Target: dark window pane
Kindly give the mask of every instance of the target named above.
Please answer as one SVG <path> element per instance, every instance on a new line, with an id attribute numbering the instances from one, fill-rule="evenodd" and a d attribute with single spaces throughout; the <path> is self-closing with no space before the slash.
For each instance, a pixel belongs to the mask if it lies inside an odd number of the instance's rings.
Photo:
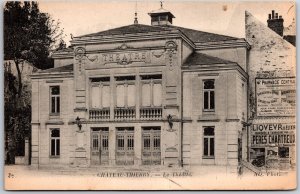
<path id="1" fill-rule="evenodd" d="M 57 105 L 56 103 L 57 109 L 57 113 L 61 112 L 60 111 L 60 97 L 57 97 Z"/>
<path id="2" fill-rule="evenodd" d="M 51 155 L 54 156 L 55 154 L 55 139 L 51 139 Z"/>
<path id="3" fill-rule="evenodd" d="M 51 137 L 60 137 L 60 131 L 57 129 L 52 129 L 51 132 Z"/>
<path id="4" fill-rule="evenodd" d="M 205 129 L 204 127 L 204 135 L 207 136 L 214 136 L 214 128 L 210 127 L 206 127 Z"/>
<path id="5" fill-rule="evenodd" d="M 125 137 L 120 137 L 122 136 L 119 137 L 117 143 L 118 141 L 118 148 L 124 148 L 124 139 L 123 138 Z"/>
<path id="6" fill-rule="evenodd" d="M 154 140 L 154 148 L 159 148 L 160 146 L 160 139 L 156 138 Z"/>
<path id="7" fill-rule="evenodd" d="M 208 80 L 204 82 L 204 89 L 214 89 L 214 80 Z"/>
<path id="8" fill-rule="evenodd" d="M 51 94 L 54 95 L 59 95 L 60 94 L 60 90 L 59 86 L 55 86 L 51 87 Z"/>
<path id="9" fill-rule="evenodd" d="M 144 147 L 145 149 L 149 149 L 150 147 L 150 137 L 144 137 Z"/>
<path id="10" fill-rule="evenodd" d="M 210 155 L 213 156 L 214 156 L 214 138 L 210 138 Z"/>
<path id="11" fill-rule="evenodd" d="M 51 113 L 55 113 L 55 97 L 52 97 L 51 100 Z"/>
<path id="12" fill-rule="evenodd" d="M 208 154 L 208 138 L 204 138 L 204 156 L 207 156 Z"/>
<path id="13" fill-rule="evenodd" d="M 56 150 L 56 155 L 60 155 L 60 140 L 59 139 L 55 140 L 57 141 Z"/>
<path id="14" fill-rule="evenodd" d="M 102 139 L 102 146 L 104 149 L 108 148 L 108 139 Z"/>
<path id="15" fill-rule="evenodd" d="M 208 92 L 204 92 L 204 109 L 208 109 Z"/>
<path id="16" fill-rule="evenodd" d="M 210 109 L 214 109 L 215 106 L 214 101 L 214 91 L 210 91 Z"/>

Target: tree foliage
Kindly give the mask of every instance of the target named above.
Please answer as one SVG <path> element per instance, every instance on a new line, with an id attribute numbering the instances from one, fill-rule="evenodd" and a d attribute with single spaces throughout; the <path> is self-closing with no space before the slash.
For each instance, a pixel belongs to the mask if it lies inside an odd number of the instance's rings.
<path id="1" fill-rule="evenodd" d="M 30 84 L 24 82 L 23 84 L 21 66 L 25 63 L 30 63 L 34 66 L 40 69 L 45 69 L 53 67 L 53 61 L 49 57 L 51 51 L 61 47 L 64 45 L 63 38 L 63 31 L 60 27 L 60 22 L 52 19 L 49 14 L 40 12 L 38 2 L 28 2 L 12 1 L 6 3 L 4 7 L 4 61 L 13 61 L 14 63 L 8 62 L 8 66 L 15 65 L 17 73 L 15 74 L 5 68 L 4 74 L 5 122 L 5 139 L 6 163 L 14 163 L 14 158 L 16 154 L 22 154 L 22 144 L 24 147 L 24 140 L 25 136 L 30 137 L 31 109 L 31 95 Z"/>
<path id="2" fill-rule="evenodd" d="M 60 27 L 60 23 L 55 21 L 51 18 L 49 14 L 40 12 L 37 2 L 25 2 L 23 3 L 16 1 L 12 2 L 7 2 L 4 9 L 4 60 L 17 60 L 21 62 L 25 60 L 31 63 L 38 68 L 45 69 L 49 67 L 49 55 L 50 51 L 55 49 L 56 45 L 62 41 L 63 36 L 63 32 Z"/>

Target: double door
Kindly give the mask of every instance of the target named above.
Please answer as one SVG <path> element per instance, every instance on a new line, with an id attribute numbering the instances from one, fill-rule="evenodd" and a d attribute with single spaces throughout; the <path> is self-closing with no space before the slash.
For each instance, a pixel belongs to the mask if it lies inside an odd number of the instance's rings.
<path id="1" fill-rule="evenodd" d="M 161 163 L 161 132 L 160 127 L 144 127 L 142 131 L 142 164 L 145 165 L 160 165 Z"/>
<path id="2" fill-rule="evenodd" d="M 116 130 L 116 164 L 119 165 L 133 165 L 134 163 L 134 128 L 132 127 L 118 127 Z"/>
<path id="3" fill-rule="evenodd" d="M 94 165 L 108 165 L 109 153 L 108 146 L 109 148 L 108 128 L 92 128 L 91 137 L 91 164 Z"/>

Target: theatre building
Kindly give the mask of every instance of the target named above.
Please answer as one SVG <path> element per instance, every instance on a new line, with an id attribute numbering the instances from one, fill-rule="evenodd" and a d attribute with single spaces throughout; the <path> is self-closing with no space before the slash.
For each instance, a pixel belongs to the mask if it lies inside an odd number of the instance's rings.
<path id="1" fill-rule="evenodd" d="M 84 167 L 131 166 L 143 168 L 144 166 L 179 167 L 198 165 L 212 165 L 236 168 L 240 160 L 247 157 L 247 138 L 243 135 L 244 125 L 247 121 L 247 89 L 248 85 L 247 62 L 248 43 L 243 39 L 174 26 L 172 22 L 175 17 L 170 11 L 161 8 L 149 13 L 149 25 L 138 24 L 137 18 L 130 25 L 72 38 L 71 47 L 55 52 L 53 56 L 55 63 L 54 68 L 37 72 L 32 75 L 32 153 L 31 164 L 35 166 L 61 167 L 66 166 Z"/>

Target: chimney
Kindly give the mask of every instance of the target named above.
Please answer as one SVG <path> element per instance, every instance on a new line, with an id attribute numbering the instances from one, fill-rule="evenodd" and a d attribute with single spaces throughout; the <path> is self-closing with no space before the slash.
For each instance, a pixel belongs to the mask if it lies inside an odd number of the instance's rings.
<path id="1" fill-rule="evenodd" d="M 278 15 L 279 14 L 274 12 L 276 11 L 272 10 L 272 14 L 269 14 L 268 21 L 267 19 L 268 27 L 271 29 L 281 36 L 283 36 L 283 31 L 284 27 L 283 24 L 284 20 L 283 20 L 282 16 L 278 16 Z"/>

